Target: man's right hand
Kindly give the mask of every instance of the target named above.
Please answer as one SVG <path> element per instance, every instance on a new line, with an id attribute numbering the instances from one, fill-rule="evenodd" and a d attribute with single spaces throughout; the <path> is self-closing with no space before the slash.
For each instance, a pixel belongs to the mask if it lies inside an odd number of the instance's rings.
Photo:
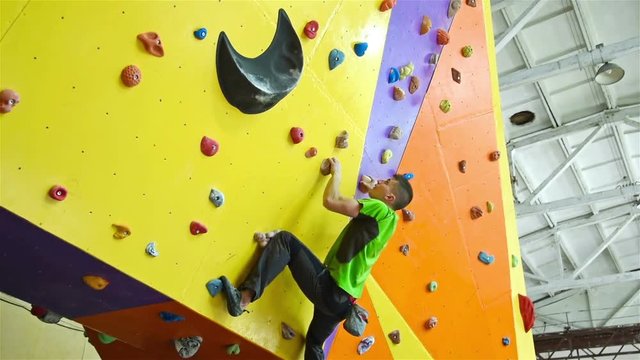
<path id="1" fill-rule="evenodd" d="M 332 158 L 334 157 L 328 159 L 331 165 L 331 169 L 330 173 L 334 176 L 341 176 L 341 165 L 340 161 L 336 158 Z"/>

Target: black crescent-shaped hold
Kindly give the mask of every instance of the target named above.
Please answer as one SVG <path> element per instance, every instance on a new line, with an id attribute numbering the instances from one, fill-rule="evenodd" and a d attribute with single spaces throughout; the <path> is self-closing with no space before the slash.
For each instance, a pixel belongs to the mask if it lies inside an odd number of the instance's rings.
<path id="1" fill-rule="evenodd" d="M 227 101 L 245 114 L 258 114 L 268 110 L 274 106 L 296 87 L 300 79 L 303 67 L 303 55 L 301 43 L 285 11 L 280 9 L 275 34 L 269 47 L 262 54 L 255 58 L 248 58 L 240 54 L 234 49 L 225 33 L 221 31 L 219 35 L 216 54 L 216 65 L 219 85 Z"/>

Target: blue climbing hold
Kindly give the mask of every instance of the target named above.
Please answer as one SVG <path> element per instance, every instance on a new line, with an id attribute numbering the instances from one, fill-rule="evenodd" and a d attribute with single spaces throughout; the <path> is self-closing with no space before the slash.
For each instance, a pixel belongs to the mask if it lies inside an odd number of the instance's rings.
<path id="1" fill-rule="evenodd" d="M 483 252 L 485 251 L 481 251 L 478 256 L 478 259 L 485 264 L 489 265 L 493 263 L 495 259 L 493 255 L 488 255 L 490 254 Z"/>
<path id="2" fill-rule="evenodd" d="M 167 322 L 180 322 L 185 320 L 186 319 L 182 316 L 169 312 L 167 312 L 163 311 L 159 313 L 160 318 L 164 321 Z"/>
<path id="3" fill-rule="evenodd" d="M 412 173 L 407 173 L 402 176 L 407 180 L 412 180 L 414 178 L 414 174 Z"/>
<path id="4" fill-rule="evenodd" d="M 222 288 L 222 282 L 221 280 L 216 278 L 210 281 L 206 284 L 206 287 L 208 291 L 212 297 L 216 296 L 220 291 Z"/>
<path id="5" fill-rule="evenodd" d="M 368 43 L 364 42 L 360 43 L 356 43 L 354 46 L 354 51 L 358 57 L 362 57 L 365 53 L 368 48 Z"/>
<path id="6" fill-rule="evenodd" d="M 400 78 L 400 74 L 398 69 L 393 67 L 392 67 L 389 72 L 388 81 L 389 84 L 397 82 Z"/>
<path id="7" fill-rule="evenodd" d="M 510 344 L 510 338 L 508 337 L 503 337 L 502 340 L 502 344 L 505 346 L 509 346 Z"/>
<path id="8" fill-rule="evenodd" d="M 207 29 L 205 28 L 201 28 L 195 31 L 194 30 L 194 35 L 197 39 L 202 40 L 206 38 L 207 34 Z"/>
<path id="9" fill-rule="evenodd" d="M 330 70 L 333 70 L 343 62 L 345 58 L 345 54 L 341 51 L 337 49 L 332 49 L 329 55 L 329 66 Z"/>
<path id="10" fill-rule="evenodd" d="M 155 257 L 159 256 L 159 251 L 157 250 L 156 243 L 154 242 L 150 242 L 146 247 L 146 249 L 145 250 L 147 254 L 153 257 Z"/>
<path id="11" fill-rule="evenodd" d="M 212 203 L 217 207 L 223 206 L 224 202 L 224 197 L 223 193 L 216 189 L 212 189 L 210 192 L 209 198 Z"/>

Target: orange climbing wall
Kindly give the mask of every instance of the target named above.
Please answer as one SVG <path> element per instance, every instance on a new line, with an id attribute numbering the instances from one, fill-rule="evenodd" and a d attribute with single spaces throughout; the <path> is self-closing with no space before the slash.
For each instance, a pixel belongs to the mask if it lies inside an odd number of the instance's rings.
<path id="1" fill-rule="evenodd" d="M 518 254 L 518 246 L 508 243 L 514 241 L 512 226 L 514 221 L 510 190 L 501 177 L 501 167 L 507 167 L 504 156 L 498 163 L 489 161 L 490 152 L 504 149 L 496 81 L 490 15 L 488 5 L 478 1 L 478 8 L 463 6 L 454 19 L 450 32 L 450 43 L 445 46 L 400 165 L 399 173 L 413 172 L 414 200 L 409 207 L 416 215 L 416 221 L 402 223 L 387 249 L 374 269 L 368 290 L 377 289 L 377 300 L 365 302 L 375 311 L 376 325 L 365 334 L 376 336 L 376 346 L 388 347 L 396 358 L 430 357 L 437 358 L 518 358 L 533 354 L 531 337 L 524 335 L 514 299 L 523 286 L 517 282 L 511 283 L 511 271 L 522 277 L 520 267 L 511 268 L 511 254 Z M 340 359 L 354 353 L 358 341 L 340 329 L 330 359 Z M 401 325 L 402 343 L 394 346 L 386 336 Z M 481 250 L 496 256 L 493 265 L 482 264 L 476 257 Z M 470 219 L 471 206 L 477 206 L 484 210 L 484 216 L 475 220 Z M 442 99 L 448 99 L 452 105 L 451 111 L 445 114 L 438 108 Z M 428 354 L 419 357 L 417 351 L 408 354 L 401 349 L 407 346 L 415 348 L 422 347 Z M 471 58 L 464 58 L 459 51 L 466 45 L 471 45 L 475 51 Z M 438 318 L 438 326 L 428 331 L 424 325 L 432 315 Z M 453 67 L 462 73 L 461 84 L 454 82 L 451 73 Z M 426 290 L 430 281 L 437 281 L 439 285 L 437 292 L 430 293 Z M 402 244 L 410 244 L 410 254 L 404 257 L 398 249 Z M 463 174 L 457 169 L 460 160 L 467 160 L 467 172 Z M 502 345 L 502 337 L 510 337 L 511 346 Z M 491 213 L 486 210 L 488 200 L 496 206 Z"/>

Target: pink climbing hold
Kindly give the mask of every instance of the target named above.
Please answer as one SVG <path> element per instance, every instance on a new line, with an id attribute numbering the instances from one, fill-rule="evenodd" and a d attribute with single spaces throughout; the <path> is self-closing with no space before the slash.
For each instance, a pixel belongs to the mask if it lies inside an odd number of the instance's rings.
<path id="1" fill-rule="evenodd" d="M 201 140 L 200 146 L 201 152 L 205 155 L 210 157 L 214 155 L 218 152 L 219 148 L 219 144 L 217 141 L 206 136 L 203 136 Z"/>
<path id="2" fill-rule="evenodd" d="M 67 190 L 63 187 L 59 185 L 54 185 L 56 186 L 51 187 L 49 191 L 49 196 L 53 199 L 59 201 L 64 201 L 67 195 Z"/>
<path id="3" fill-rule="evenodd" d="M 304 34 L 310 39 L 314 39 L 317 35 L 317 33 L 319 29 L 319 24 L 317 21 L 313 20 L 308 22 L 305 26 L 304 30 Z"/>
<path id="4" fill-rule="evenodd" d="M 7 113 L 12 111 L 13 107 L 17 105 L 20 101 L 20 96 L 15 91 L 8 89 L 0 91 L 0 113 Z"/>
<path id="5" fill-rule="evenodd" d="M 298 127 L 292 127 L 290 130 L 290 136 L 294 144 L 297 144 L 303 141 L 304 137 L 304 132 L 302 128 Z"/>
<path id="6" fill-rule="evenodd" d="M 207 227 L 203 224 L 196 221 L 192 221 L 190 224 L 190 233 L 193 235 L 197 235 L 207 233 L 208 231 Z"/>

